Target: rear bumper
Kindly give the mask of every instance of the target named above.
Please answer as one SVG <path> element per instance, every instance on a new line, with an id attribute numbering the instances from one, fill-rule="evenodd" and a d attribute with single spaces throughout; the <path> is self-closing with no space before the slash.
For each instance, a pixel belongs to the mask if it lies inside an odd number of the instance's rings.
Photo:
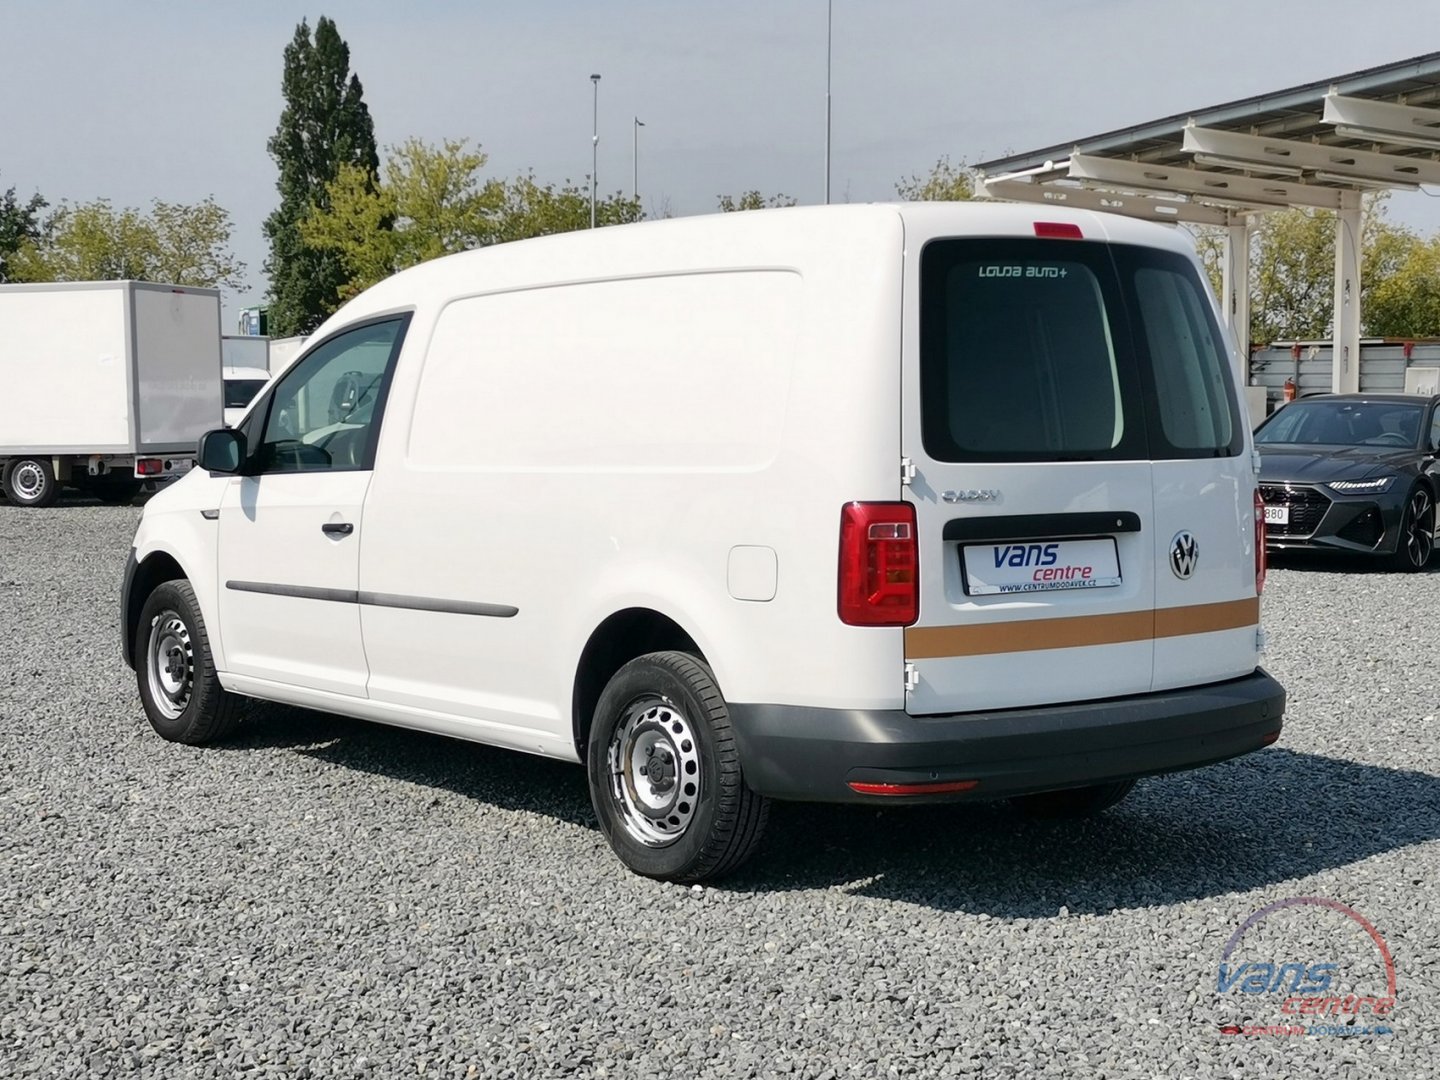
<path id="1" fill-rule="evenodd" d="M 1258 667 L 1251 675 L 1221 683 L 1105 701 L 991 712 L 916 717 L 899 710 L 841 710 L 768 705 L 730 705 L 731 720 L 747 784 L 758 793 L 781 799 L 832 802 L 921 802 L 1002 797 L 1190 769 L 1239 756 L 1274 742 L 1281 729 L 1286 695 L 1279 683 Z M 975 786 L 960 795 L 858 795 L 848 783 L 927 784 L 974 780 Z"/>

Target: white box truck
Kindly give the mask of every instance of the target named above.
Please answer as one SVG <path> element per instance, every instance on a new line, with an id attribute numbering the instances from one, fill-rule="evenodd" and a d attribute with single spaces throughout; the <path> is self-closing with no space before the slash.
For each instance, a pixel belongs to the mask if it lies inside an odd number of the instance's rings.
<path id="1" fill-rule="evenodd" d="M 217 290 L 128 281 L 0 285 L 0 479 L 11 504 L 37 507 L 51 505 L 66 484 L 83 489 L 106 501 L 129 502 L 147 481 L 161 480 L 190 469 L 198 436 L 222 420 L 220 297 Z"/>

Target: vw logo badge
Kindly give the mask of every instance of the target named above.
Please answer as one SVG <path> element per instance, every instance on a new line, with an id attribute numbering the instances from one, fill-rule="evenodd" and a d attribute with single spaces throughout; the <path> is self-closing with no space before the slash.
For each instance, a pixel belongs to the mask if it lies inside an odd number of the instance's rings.
<path id="1" fill-rule="evenodd" d="M 1183 529 L 1174 536 L 1170 550 L 1170 562 L 1171 568 L 1176 577 L 1182 580 L 1187 580 L 1192 577 L 1198 562 L 1199 553 L 1197 541 L 1189 531 Z"/>

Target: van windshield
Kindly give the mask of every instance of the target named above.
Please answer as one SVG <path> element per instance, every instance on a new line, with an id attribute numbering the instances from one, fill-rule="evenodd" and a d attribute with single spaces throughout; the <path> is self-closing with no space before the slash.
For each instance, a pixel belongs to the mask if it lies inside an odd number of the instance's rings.
<path id="1" fill-rule="evenodd" d="M 260 379 L 227 379 L 223 381 L 224 395 L 224 407 L 228 409 L 247 407 L 253 399 L 266 385 L 266 380 Z"/>
<path id="2" fill-rule="evenodd" d="M 922 440 L 934 460 L 962 462 L 1109 460 L 1232 456 L 1243 448 L 1243 431 L 1232 393 L 1228 354 L 1208 297 L 1191 262 L 1176 252 L 1076 240 L 945 239 L 928 244 L 922 254 L 921 305 Z"/>

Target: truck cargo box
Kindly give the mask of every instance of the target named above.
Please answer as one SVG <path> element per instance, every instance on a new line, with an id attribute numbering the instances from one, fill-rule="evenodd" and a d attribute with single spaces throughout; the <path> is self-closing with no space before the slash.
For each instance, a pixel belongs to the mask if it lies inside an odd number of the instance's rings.
<path id="1" fill-rule="evenodd" d="M 128 281 L 0 285 L 0 457 L 24 454 L 167 454 L 193 452 L 199 435 L 222 424 L 220 297 L 217 290 Z"/>

